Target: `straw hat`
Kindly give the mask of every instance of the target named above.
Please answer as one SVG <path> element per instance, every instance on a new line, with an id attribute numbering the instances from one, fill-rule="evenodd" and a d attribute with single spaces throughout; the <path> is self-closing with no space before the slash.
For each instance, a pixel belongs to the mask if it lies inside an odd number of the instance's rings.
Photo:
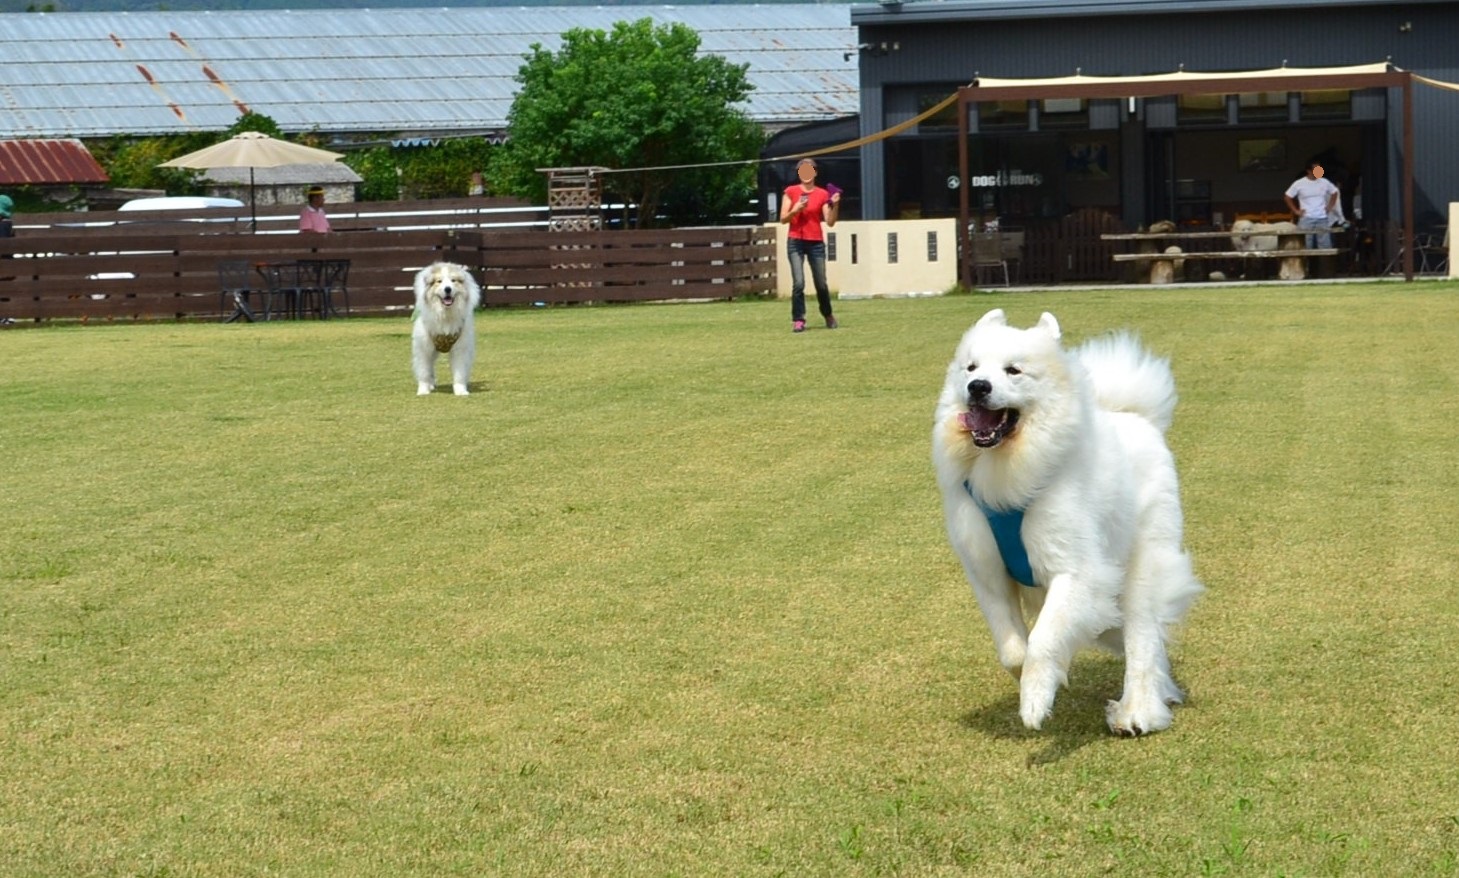
<path id="1" fill-rule="evenodd" d="M 308 188 L 307 193 L 307 197 L 319 196 L 323 196 L 325 193 L 324 187 L 317 185 L 315 185 Z"/>

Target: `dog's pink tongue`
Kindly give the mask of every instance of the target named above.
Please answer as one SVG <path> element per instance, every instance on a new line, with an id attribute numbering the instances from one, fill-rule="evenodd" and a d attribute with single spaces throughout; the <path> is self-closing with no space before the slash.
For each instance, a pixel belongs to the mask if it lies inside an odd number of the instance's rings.
<path id="1" fill-rule="evenodd" d="M 1001 410 L 997 411 L 975 406 L 959 415 L 960 426 L 967 432 L 984 432 L 996 429 L 1002 423 L 1003 415 Z"/>

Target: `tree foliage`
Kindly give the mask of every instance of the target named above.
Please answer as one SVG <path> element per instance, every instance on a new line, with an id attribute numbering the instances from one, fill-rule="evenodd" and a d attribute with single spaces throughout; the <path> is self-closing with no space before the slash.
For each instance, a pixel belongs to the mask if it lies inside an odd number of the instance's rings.
<path id="1" fill-rule="evenodd" d="M 256 131 L 275 137 L 283 136 L 277 123 L 266 115 L 250 112 L 241 115 L 224 133 L 205 132 L 142 138 L 116 137 L 97 145 L 90 145 L 90 150 L 107 171 L 113 187 L 162 190 L 172 195 L 204 195 L 202 172 L 194 169 L 160 168 L 159 164 L 190 152 L 207 147 L 244 131 Z"/>
<path id="2" fill-rule="evenodd" d="M 348 153 L 343 161 L 363 178 L 358 191 L 360 199 L 366 201 L 463 197 L 472 194 L 473 183 L 477 175 L 485 176 L 494 146 L 483 137 L 465 137 L 446 140 L 435 144 L 393 147 L 377 146 Z"/>
<path id="3" fill-rule="evenodd" d="M 667 166 L 746 161 L 755 158 L 763 138 L 758 126 L 739 107 L 753 87 L 746 76 L 748 65 L 735 65 L 716 55 L 698 56 L 698 33 L 679 23 L 656 27 L 649 18 L 615 24 L 611 33 L 578 27 L 563 34 L 561 48 L 553 53 L 534 43 L 516 77 L 521 86 L 508 115 L 509 140 L 492 161 L 492 180 L 497 189 L 544 201 L 547 181 L 537 168 L 599 166 L 625 172 L 604 175 L 606 194 L 638 204 L 639 226 L 649 225 L 661 211 L 672 221 L 703 213 L 716 217 L 741 208 L 753 193 L 754 173 L 749 163 L 679 170 Z"/>
<path id="4" fill-rule="evenodd" d="M 482 137 L 463 137 L 423 146 L 395 147 L 380 146 L 347 152 L 343 161 L 363 177 L 357 196 L 363 201 L 397 200 L 401 198 L 423 198 L 463 197 L 471 193 L 475 175 L 485 175 L 494 146 Z M 173 195 L 205 195 L 202 170 L 159 168 L 159 164 L 249 130 L 326 149 L 334 148 L 315 132 L 289 137 L 269 115 L 250 112 L 242 114 L 226 131 L 138 138 L 118 137 L 88 144 L 89 149 L 110 175 L 114 188 L 158 189 Z"/>

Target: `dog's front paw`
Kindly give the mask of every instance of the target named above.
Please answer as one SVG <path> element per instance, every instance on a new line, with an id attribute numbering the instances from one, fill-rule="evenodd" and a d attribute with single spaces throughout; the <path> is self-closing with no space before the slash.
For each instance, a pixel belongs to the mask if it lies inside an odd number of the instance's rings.
<path id="1" fill-rule="evenodd" d="M 453 391 L 456 396 L 465 396 L 469 395 L 469 390 L 467 385 L 463 383 L 457 383 L 453 385 Z"/>
<path id="2" fill-rule="evenodd" d="M 1057 689 L 1061 681 L 1058 672 L 1046 666 L 1026 665 L 1020 678 L 1020 717 L 1027 728 L 1038 730 L 1051 714 Z"/>
<path id="3" fill-rule="evenodd" d="M 1143 698 L 1126 696 L 1121 701 L 1108 701 L 1106 710 L 1107 724 L 1114 734 L 1124 737 L 1134 737 L 1170 728 L 1173 718 L 1171 710 L 1165 701 L 1159 698 Z"/>
<path id="4" fill-rule="evenodd" d="M 417 391 L 418 395 L 428 395 L 433 392 L 434 388 L 432 384 L 425 382 L 419 382 Z"/>

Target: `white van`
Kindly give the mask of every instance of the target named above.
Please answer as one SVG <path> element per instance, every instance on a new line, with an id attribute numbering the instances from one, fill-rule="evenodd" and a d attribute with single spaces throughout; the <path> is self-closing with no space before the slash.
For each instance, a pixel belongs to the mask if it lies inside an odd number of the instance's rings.
<path id="1" fill-rule="evenodd" d="M 241 208 L 245 206 L 241 200 L 230 198 L 195 196 L 176 196 L 172 197 L 154 197 L 133 199 L 120 206 L 118 210 L 123 212 L 153 210 L 199 210 L 217 208 Z"/>

